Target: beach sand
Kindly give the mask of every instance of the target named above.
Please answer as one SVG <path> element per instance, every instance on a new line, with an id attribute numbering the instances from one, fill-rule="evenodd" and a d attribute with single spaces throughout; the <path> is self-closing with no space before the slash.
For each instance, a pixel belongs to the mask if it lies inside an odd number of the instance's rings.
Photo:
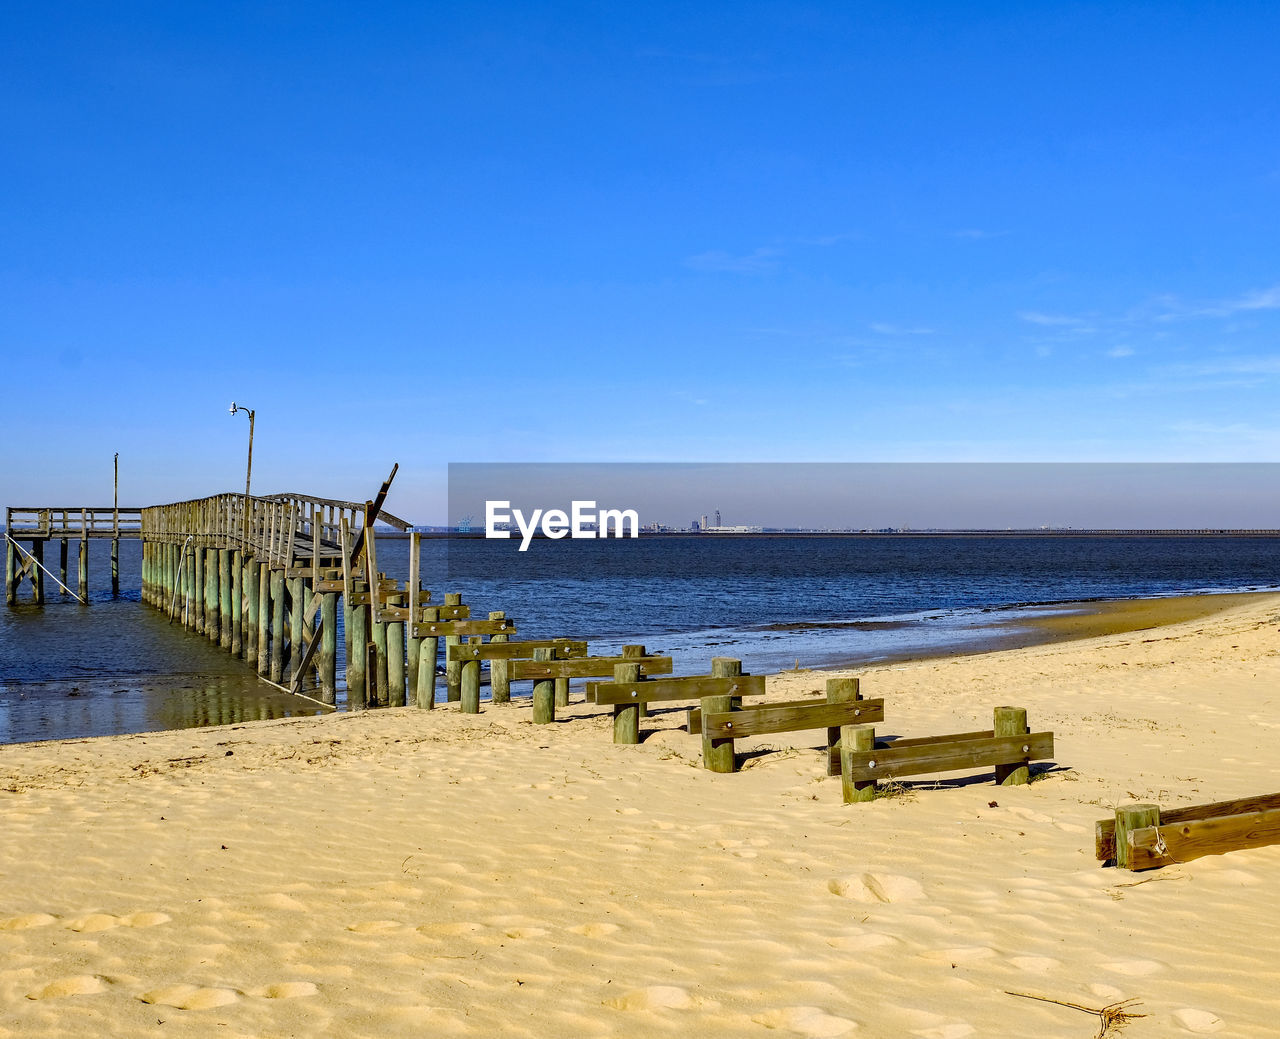
<path id="1" fill-rule="evenodd" d="M 1090 1037 L 1099 1029 L 1096 1015 L 1007 993 L 1021 992 L 1094 1007 L 1139 999 L 1125 1037 L 1276 1036 L 1280 1007 L 1280 847 L 1232 853 L 1142 874 L 1102 868 L 1094 857 L 1094 822 L 1130 800 L 1182 805 L 1280 790 L 1280 597 L 1269 595 L 1165 626 L 1026 648 L 860 669 L 863 695 L 886 698 L 884 732 L 912 736 L 987 728 L 995 705 L 1026 706 L 1032 728 L 1055 731 L 1057 765 L 1026 787 L 995 787 L 988 773 L 915 785 L 866 805 L 843 806 L 838 780 L 824 777 L 823 733 L 742 741 L 746 766 L 736 775 L 701 770 L 698 739 L 682 732 L 683 711 L 655 712 L 642 747 L 613 746 L 605 712 L 578 704 L 555 725 L 532 727 L 528 699 L 473 715 L 400 709 L 101 739 L 0 747 L 0 1036 L 637 1036 Z M 828 673 L 799 671 L 770 679 L 770 695 L 788 699 L 821 688 Z"/>

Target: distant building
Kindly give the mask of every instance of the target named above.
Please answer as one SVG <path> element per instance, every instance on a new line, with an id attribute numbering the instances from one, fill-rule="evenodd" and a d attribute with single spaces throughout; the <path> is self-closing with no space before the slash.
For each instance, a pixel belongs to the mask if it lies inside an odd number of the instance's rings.
<path id="1" fill-rule="evenodd" d="M 720 510 L 716 509 L 714 515 L 714 526 L 718 527 L 722 526 L 722 522 Z"/>
<path id="2" fill-rule="evenodd" d="M 709 520 L 708 516 L 704 514 L 701 519 L 700 529 L 704 531 L 710 526 Z"/>

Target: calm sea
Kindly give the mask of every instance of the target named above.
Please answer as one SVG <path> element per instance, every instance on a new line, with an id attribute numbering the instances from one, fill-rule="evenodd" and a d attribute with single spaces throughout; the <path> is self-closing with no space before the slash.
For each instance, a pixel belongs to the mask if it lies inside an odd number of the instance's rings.
<path id="1" fill-rule="evenodd" d="M 1015 623 L 1033 607 L 1109 598 L 1280 588 L 1280 538 L 909 537 L 689 537 L 600 542 L 536 542 L 513 568 L 510 543 L 483 540 L 424 543 L 423 578 L 439 602 L 447 591 L 461 592 L 475 617 L 500 608 L 517 621 L 521 637 L 580 636 L 592 639 L 592 652 L 607 652 L 631 641 L 674 655 L 677 673 L 706 673 L 711 655 L 740 657 L 749 672 L 872 660 L 943 648 L 973 648 L 994 637 L 992 622 Z M 46 606 L 0 607 L 0 743 L 145 731 L 313 713 L 316 708 L 258 681 L 243 664 L 139 602 L 139 542 L 121 542 L 121 595 L 111 596 L 108 542 L 90 545 L 91 604 L 84 607 L 46 582 Z M 408 541 L 383 539 L 378 542 L 379 567 L 400 580 L 408 576 Z"/>

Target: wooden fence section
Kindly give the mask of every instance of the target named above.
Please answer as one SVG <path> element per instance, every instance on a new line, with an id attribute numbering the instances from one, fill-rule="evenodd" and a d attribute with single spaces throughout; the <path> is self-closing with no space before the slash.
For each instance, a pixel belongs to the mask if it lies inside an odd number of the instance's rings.
<path id="1" fill-rule="evenodd" d="M 141 509 L 108 507 L 8 507 L 6 511 L 6 529 L 11 536 L 20 539 L 76 539 L 86 536 L 90 538 L 138 538 L 141 527 Z"/>
<path id="2" fill-rule="evenodd" d="M 1001 785 L 1021 785 L 1029 781 L 1029 762 L 1051 758 L 1053 754 L 1053 734 L 1049 732 L 1032 733 L 1027 729 L 1025 709 L 998 706 L 994 711 L 994 730 L 877 742 L 872 725 L 850 725 L 841 733 L 841 772 L 845 803 L 868 801 L 874 798 L 877 781 L 917 775 L 995 767 L 995 782 Z"/>
<path id="3" fill-rule="evenodd" d="M 1206 856 L 1280 844 L 1280 792 L 1246 798 L 1162 811 L 1157 805 L 1142 804 L 1117 807 L 1114 819 L 1100 820 L 1096 826 L 1096 854 L 1100 861 L 1135 871 L 1153 869 Z"/>
<path id="4" fill-rule="evenodd" d="M 883 721 L 883 700 L 852 700 L 841 702 L 812 701 L 736 708 L 723 703 L 728 697 L 712 697 L 704 698 L 702 707 L 703 767 L 718 772 L 733 772 L 738 769 L 734 740 L 752 736 L 818 729 L 838 729 L 860 722 Z"/>

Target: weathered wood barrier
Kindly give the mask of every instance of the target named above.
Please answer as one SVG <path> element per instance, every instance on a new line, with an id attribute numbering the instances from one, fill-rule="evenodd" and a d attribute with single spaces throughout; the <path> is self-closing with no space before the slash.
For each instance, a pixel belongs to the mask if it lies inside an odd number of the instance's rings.
<path id="1" fill-rule="evenodd" d="M 624 646 L 624 656 L 580 657 L 568 659 L 554 659 L 554 648 L 537 649 L 533 660 L 512 660 L 509 665 L 510 680 L 533 680 L 533 720 L 535 724 L 545 724 L 555 721 L 555 707 L 567 705 L 568 699 L 568 681 L 572 679 L 614 677 L 616 666 L 628 664 L 638 666 L 638 675 L 670 674 L 673 668 L 672 658 L 668 656 L 646 655 L 643 646 Z M 555 687 L 558 682 L 564 683 L 559 691 Z"/>
<path id="2" fill-rule="evenodd" d="M 1117 808 L 1113 819 L 1100 820 L 1096 825 L 1096 853 L 1099 861 L 1134 871 L 1153 869 L 1210 855 L 1280 844 L 1280 792 L 1234 800 L 1166 810 L 1151 804 L 1135 804 Z"/>
<path id="3" fill-rule="evenodd" d="M 1025 708 L 997 707 L 994 711 L 994 726 L 992 730 L 877 742 L 872 725 L 848 725 L 841 732 L 841 772 L 844 803 L 866 802 L 874 799 L 877 781 L 916 775 L 994 767 L 996 784 L 1019 785 L 1029 782 L 1029 761 L 1051 758 L 1053 754 L 1053 734 L 1049 732 L 1030 733 L 1027 726 Z"/>
<path id="4" fill-rule="evenodd" d="M 640 678 L 619 681 L 615 671 L 615 681 L 588 684 L 588 699 L 600 705 L 612 705 L 615 718 L 614 743 L 639 744 L 639 722 L 643 705 L 656 702 L 700 700 L 708 696 L 742 697 L 748 695 L 763 695 L 765 691 L 765 676 L 686 676 L 652 680 Z"/>
<path id="5" fill-rule="evenodd" d="M 533 660 L 538 650 L 553 650 L 555 656 L 567 659 L 585 657 L 587 646 L 585 641 L 562 638 L 545 640 L 497 641 L 483 643 L 478 636 L 471 636 L 467 643 L 447 646 L 446 661 L 460 663 L 461 700 L 463 713 L 479 713 L 480 661 L 490 660 L 491 701 L 496 704 L 510 703 L 510 687 L 509 662 L 513 660 Z M 492 634 L 495 639 L 504 634 L 500 629 Z"/>

